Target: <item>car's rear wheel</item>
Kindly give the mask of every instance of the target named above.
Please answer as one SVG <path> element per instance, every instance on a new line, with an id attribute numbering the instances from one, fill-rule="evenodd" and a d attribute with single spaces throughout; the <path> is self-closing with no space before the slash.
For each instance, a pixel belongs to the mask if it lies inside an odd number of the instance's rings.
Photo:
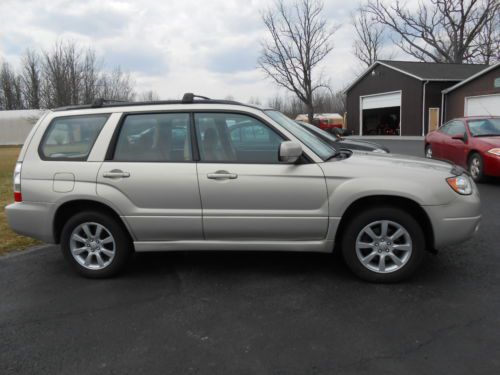
<path id="1" fill-rule="evenodd" d="M 468 165 L 468 169 L 471 176 L 475 182 L 480 182 L 484 181 L 486 177 L 484 174 L 483 165 L 483 161 L 481 155 L 478 153 L 473 153 L 469 158 Z"/>
<path id="2" fill-rule="evenodd" d="M 403 280 L 411 276 L 422 262 L 425 252 L 425 240 L 423 230 L 413 216 L 398 208 L 387 206 L 379 206 L 371 208 L 356 215 L 349 222 L 342 237 L 342 252 L 347 265 L 356 275 L 365 280 L 373 282 L 395 282 Z"/>
<path id="3" fill-rule="evenodd" d="M 433 155 L 432 147 L 430 144 L 425 147 L 425 157 L 431 159 L 432 159 Z"/>
<path id="4" fill-rule="evenodd" d="M 123 226 L 112 217 L 100 212 L 82 212 L 71 217 L 64 226 L 61 237 L 61 248 L 66 259 L 78 273 L 86 277 L 93 278 L 102 278 L 114 276 L 123 269 L 132 252 L 132 245 L 129 237 Z"/>

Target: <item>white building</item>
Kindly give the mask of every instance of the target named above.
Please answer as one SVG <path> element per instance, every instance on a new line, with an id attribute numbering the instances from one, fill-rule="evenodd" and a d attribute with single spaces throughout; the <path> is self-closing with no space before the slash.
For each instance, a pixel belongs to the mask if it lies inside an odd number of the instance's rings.
<path id="1" fill-rule="evenodd" d="M 7 111 L 0 111 L 0 145 L 22 145 L 34 125 L 45 111 L 43 110 L 9 110 Z"/>

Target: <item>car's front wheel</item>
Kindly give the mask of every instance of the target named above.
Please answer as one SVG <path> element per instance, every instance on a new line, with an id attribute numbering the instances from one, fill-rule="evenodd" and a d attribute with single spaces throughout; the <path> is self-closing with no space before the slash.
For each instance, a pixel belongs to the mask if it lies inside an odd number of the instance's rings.
<path id="1" fill-rule="evenodd" d="M 342 252 L 347 265 L 356 275 L 365 280 L 373 282 L 396 282 L 407 278 L 412 275 L 421 263 L 425 252 L 425 240 L 423 230 L 413 216 L 398 208 L 387 206 L 380 206 L 371 208 L 352 217 L 342 235 Z"/>
<path id="2" fill-rule="evenodd" d="M 64 255 L 67 260 L 79 274 L 91 278 L 102 278 L 114 276 L 123 269 L 132 252 L 132 245 L 127 232 L 117 220 L 110 216 L 100 212 L 82 212 L 71 217 L 64 226 L 61 237 L 61 248 Z"/>
<path id="3" fill-rule="evenodd" d="M 485 180 L 485 177 L 483 167 L 483 161 L 481 155 L 477 153 L 473 153 L 469 158 L 468 167 L 469 172 L 471 176 L 475 182 L 481 182 Z"/>

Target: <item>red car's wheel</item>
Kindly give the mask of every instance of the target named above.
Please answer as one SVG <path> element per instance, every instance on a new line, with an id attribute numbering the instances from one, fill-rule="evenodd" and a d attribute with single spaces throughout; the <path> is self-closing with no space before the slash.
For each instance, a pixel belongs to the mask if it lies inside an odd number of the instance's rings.
<path id="1" fill-rule="evenodd" d="M 430 144 L 428 144 L 425 148 L 425 157 L 431 159 L 432 159 L 433 155 L 432 148 Z"/>
<path id="2" fill-rule="evenodd" d="M 484 175 L 483 162 L 481 155 L 478 153 L 473 153 L 469 158 L 468 165 L 468 169 L 472 177 L 475 182 L 481 182 L 485 180 L 486 176 Z"/>

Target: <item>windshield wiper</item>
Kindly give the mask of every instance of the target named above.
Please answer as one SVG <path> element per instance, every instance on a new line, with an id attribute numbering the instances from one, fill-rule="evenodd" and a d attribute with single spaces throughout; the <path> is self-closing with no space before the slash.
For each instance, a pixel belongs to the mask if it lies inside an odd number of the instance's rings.
<path id="1" fill-rule="evenodd" d="M 485 137 L 496 136 L 500 136 L 500 133 L 496 134 L 492 134 L 494 133 L 490 134 L 482 134 L 472 135 L 475 137 Z"/>
<path id="2" fill-rule="evenodd" d="M 326 159 L 324 160 L 327 161 L 328 161 L 339 156 L 342 153 L 339 151 L 335 151 L 335 153 L 334 153 Z"/>

